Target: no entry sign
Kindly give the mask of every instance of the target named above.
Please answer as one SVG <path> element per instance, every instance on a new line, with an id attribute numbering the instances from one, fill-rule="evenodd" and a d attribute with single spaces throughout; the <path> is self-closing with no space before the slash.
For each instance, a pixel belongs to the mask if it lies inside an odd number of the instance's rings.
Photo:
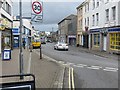
<path id="1" fill-rule="evenodd" d="M 32 3 L 32 7 L 33 13 L 38 15 L 39 14 L 42 12 L 42 5 L 39 1 L 35 1 Z"/>

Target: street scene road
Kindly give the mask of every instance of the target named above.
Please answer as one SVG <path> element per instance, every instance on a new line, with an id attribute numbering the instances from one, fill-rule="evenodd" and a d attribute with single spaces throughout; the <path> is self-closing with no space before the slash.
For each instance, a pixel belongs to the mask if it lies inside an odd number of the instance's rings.
<path id="1" fill-rule="evenodd" d="M 23 88 L 29 90 L 34 90 L 44 88 L 50 88 L 61 89 L 68 88 L 69 90 L 82 89 L 98 89 L 103 90 L 103 88 L 112 90 L 120 88 L 119 70 L 120 54 L 120 0 L 17 0 L 0 0 L 0 90 L 15 90 Z"/>
<path id="2" fill-rule="evenodd" d="M 75 83 L 75 87 L 78 88 L 117 88 L 118 86 L 118 64 L 117 59 L 115 60 L 108 58 L 101 57 L 93 54 L 80 51 L 79 52 L 79 48 L 72 46 L 69 47 L 69 51 L 66 51 L 54 50 L 54 43 L 47 43 L 46 45 L 42 45 L 42 50 L 43 54 L 44 54 L 59 61 L 63 61 L 61 62 L 65 64 L 63 65 L 69 65 L 74 68 Z M 38 50 L 37 50 L 38 52 L 40 51 Z"/>

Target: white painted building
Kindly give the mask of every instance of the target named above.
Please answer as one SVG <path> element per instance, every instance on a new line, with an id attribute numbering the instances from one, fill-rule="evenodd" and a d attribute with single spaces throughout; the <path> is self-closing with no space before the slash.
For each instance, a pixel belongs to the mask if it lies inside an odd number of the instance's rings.
<path id="1" fill-rule="evenodd" d="M 28 45 L 31 43 L 32 31 L 33 31 L 31 22 L 27 19 L 22 19 L 23 23 L 22 34 L 22 40 L 26 42 L 26 46 L 30 46 Z M 14 38 L 13 36 L 14 40 L 14 45 L 13 46 L 17 48 L 18 46 L 19 48 L 19 38 L 20 32 L 19 34 L 20 30 L 19 32 L 20 20 L 15 18 L 14 17 L 13 23 L 13 27 L 12 32 L 13 30 L 13 34 Z"/>
<path id="2" fill-rule="evenodd" d="M 88 37 L 87 38 L 88 40 L 87 41 L 89 49 L 99 50 L 102 51 L 102 50 L 110 52 L 118 52 L 120 49 L 120 40 L 118 40 L 120 37 L 120 0 L 87 0 L 84 2 L 83 9 L 83 25 L 82 29 L 84 33 L 85 31 L 85 35 L 87 34 Z M 83 42 L 83 44 L 85 40 L 84 39 L 86 39 L 83 34 Z"/>
<path id="3" fill-rule="evenodd" d="M 1 3 L 0 7 L 1 5 L 0 10 L 0 55 L 3 49 L 4 50 L 6 48 L 12 48 L 12 34 L 11 36 L 12 28 L 12 23 L 13 21 L 12 16 L 13 16 L 12 11 L 13 6 L 11 5 L 13 4 L 12 0 L 0 0 L 0 5 Z"/>

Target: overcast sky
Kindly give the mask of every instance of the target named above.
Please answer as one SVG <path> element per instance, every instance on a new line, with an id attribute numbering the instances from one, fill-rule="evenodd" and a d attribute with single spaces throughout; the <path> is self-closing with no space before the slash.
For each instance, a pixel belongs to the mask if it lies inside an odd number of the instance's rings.
<path id="1" fill-rule="evenodd" d="M 64 18 L 71 14 L 75 14 L 77 13 L 76 11 L 76 7 L 80 5 L 83 1 L 84 0 L 56 0 L 58 1 L 50 0 L 44 0 L 43 5 L 43 23 L 40 23 L 34 24 L 35 28 L 41 31 L 52 31 L 52 27 L 54 31 L 58 30 L 57 23 L 63 19 Z M 30 16 L 31 14 L 31 2 L 28 2 L 30 0 L 27 0 L 27 2 L 25 2 L 25 0 L 24 1 L 22 5 L 24 7 L 22 8 L 23 10 L 22 9 L 23 16 Z M 19 15 L 19 5 L 17 1 L 17 0 L 15 1 L 13 0 L 13 12 L 14 16 Z M 67 2 L 62 2 L 65 1 Z"/>

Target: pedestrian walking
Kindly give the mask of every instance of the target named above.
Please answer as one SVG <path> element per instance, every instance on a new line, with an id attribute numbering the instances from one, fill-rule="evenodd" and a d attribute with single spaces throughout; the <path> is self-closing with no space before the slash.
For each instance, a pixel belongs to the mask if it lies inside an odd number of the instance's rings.
<path id="1" fill-rule="evenodd" d="M 25 50 L 25 45 L 26 43 L 23 39 L 23 47 Z"/>

